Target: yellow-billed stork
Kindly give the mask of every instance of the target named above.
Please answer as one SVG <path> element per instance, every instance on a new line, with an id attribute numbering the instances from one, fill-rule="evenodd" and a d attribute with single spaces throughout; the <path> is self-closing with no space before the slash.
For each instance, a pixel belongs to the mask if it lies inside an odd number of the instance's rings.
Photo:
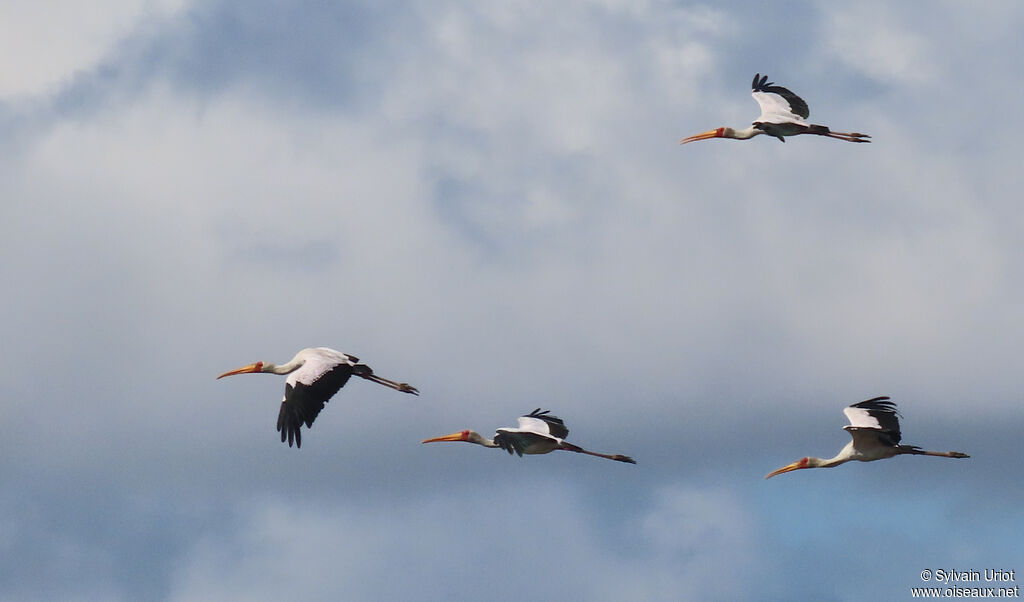
<path id="1" fill-rule="evenodd" d="M 491 448 L 500 448 L 520 456 L 527 454 L 544 454 L 557 450 L 571 451 L 627 463 L 637 464 L 630 456 L 596 453 L 564 441 L 569 431 L 561 419 L 537 408 L 529 414 L 518 418 L 518 428 L 507 427 L 497 429 L 493 440 L 486 438 L 471 430 L 465 430 L 440 437 L 426 439 L 421 443 L 438 442 L 468 442 Z"/>
<path id="2" fill-rule="evenodd" d="M 788 89 L 767 81 L 767 77 L 756 73 L 752 85 L 752 95 L 761 108 L 761 114 L 753 123 L 751 127 L 737 130 L 729 127 L 721 127 L 685 138 L 679 143 L 683 144 L 695 141 L 716 138 L 727 138 L 745 140 L 761 134 L 767 134 L 785 142 L 785 137 L 803 134 L 813 134 L 859 143 L 870 142 L 868 134 L 835 132 L 822 125 L 809 124 L 805 120 L 809 115 L 809 109 L 806 102 Z"/>
<path id="3" fill-rule="evenodd" d="M 276 429 L 281 432 L 281 441 L 301 448 L 301 436 L 300 427 L 304 424 L 309 428 L 329 399 L 339 391 L 353 375 L 384 385 L 402 392 L 418 395 L 418 389 L 407 384 L 395 382 L 375 375 L 370 367 L 359 362 L 358 358 L 329 348 L 319 347 L 300 350 L 288 363 L 280 365 L 260 361 L 222 374 L 217 379 L 236 374 L 255 373 L 287 374 L 284 398 L 281 405 Z"/>
<path id="4" fill-rule="evenodd" d="M 917 446 L 901 445 L 901 433 L 896 405 L 886 395 L 853 404 L 843 410 L 850 423 L 844 429 L 850 433 L 852 440 L 835 457 L 828 459 L 805 457 L 768 474 L 765 479 L 784 473 L 805 468 L 833 467 L 853 460 L 865 462 L 889 458 L 903 454 L 936 456 L 954 458 L 966 458 L 971 457 L 961 452 L 939 452 L 923 450 Z"/>

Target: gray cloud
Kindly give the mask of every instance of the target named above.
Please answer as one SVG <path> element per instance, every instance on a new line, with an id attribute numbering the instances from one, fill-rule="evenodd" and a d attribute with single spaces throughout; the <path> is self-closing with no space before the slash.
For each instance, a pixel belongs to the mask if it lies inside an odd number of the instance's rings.
<path id="1" fill-rule="evenodd" d="M 856 44 L 828 36 L 847 13 L 815 4 L 776 55 L 753 50 L 777 37 L 732 8 L 577 2 L 542 11 L 526 6 L 295 6 L 212 4 L 140 24 L 97 67 L 80 72 L 54 95 L 0 106 L 7 139 L 0 168 L 0 275 L 6 286 L 0 367 L 3 570 L 0 597 L 181 600 L 294 596 L 328 599 L 430 598 L 471 590 L 510 600 L 524 581 L 555 598 L 763 599 L 895 597 L 928 565 L 1012 566 L 1020 494 L 1017 450 L 1021 275 L 1014 142 L 997 129 L 979 140 L 975 118 L 954 119 L 933 99 L 950 99 L 949 73 L 969 60 L 995 67 L 957 71 L 997 124 L 1011 122 L 1012 84 L 992 73 L 1020 70 L 1007 30 L 975 46 L 948 47 L 937 28 L 976 42 L 975 22 L 1020 21 L 1016 11 L 970 17 L 948 6 L 919 22 L 891 7 L 885 38 L 918 40 L 908 79 L 854 55 Z M 213 380 L 220 372 L 255 360 L 282 361 L 311 344 L 337 347 L 424 391 L 417 400 L 354 382 L 330 402 L 298 452 L 280 445 L 273 425 L 283 379 L 258 376 Z M 804 455 L 831 455 L 846 443 L 841 408 L 848 403 L 884 393 L 901 403 L 908 443 L 972 453 L 970 461 L 911 458 L 761 479 L 767 472 Z M 677 147 L 679 137 L 719 125 L 742 125 L 756 113 L 745 84 L 758 69 L 807 97 L 816 120 L 875 134 L 872 146 L 817 140 L 713 142 Z M 566 418 L 573 442 L 637 457 L 635 468 L 565 454 L 521 459 L 471 446 L 422 446 L 420 439 L 465 428 L 487 432 L 540 405 Z"/>

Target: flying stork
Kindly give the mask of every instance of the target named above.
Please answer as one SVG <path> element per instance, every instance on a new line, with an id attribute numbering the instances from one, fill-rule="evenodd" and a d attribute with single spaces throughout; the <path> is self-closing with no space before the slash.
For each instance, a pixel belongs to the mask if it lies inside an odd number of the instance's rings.
<path id="1" fill-rule="evenodd" d="M 301 427 L 303 423 L 309 428 L 329 399 L 339 391 L 353 375 L 381 384 L 402 392 L 418 395 L 418 389 L 407 384 L 395 382 L 375 375 L 370 367 L 360 363 L 357 357 L 324 347 L 302 349 L 287 364 L 277 365 L 266 362 L 257 362 L 222 374 L 216 378 L 245 373 L 270 373 L 288 376 L 277 422 L 277 429 L 281 434 L 281 441 L 301 448 Z"/>
<path id="2" fill-rule="evenodd" d="M 752 85 L 752 96 L 760 106 L 762 113 L 749 128 L 737 130 L 727 127 L 722 127 L 685 138 L 679 143 L 684 144 L 694 141 L 715 138 L 728 138 L 744 140 L 763 134 L 773 136 L 785 143 L 785 136 L 793 136 L 803 134 L 814 134 L 859 143 L 870 142 L 868 134 L 835 132 L 822 125 L 808 124 L 805 120 L 809 115 L 809 109 L 806 102 L 788 89 L 767 81 L 767 77 L 756 73 Z"/>
<path id="3" fill-rule="evenodd" d="M 888 458 L 903 454 L 936 456 L 954 458 L 968 458 L 968 455 L 960 452 L 939 452 L 923 450 L 916 446 L 900 445 L 901 432 L 895 403 L 890 401 L 888 396 L 881 396 L 854 404 L 844 409 L 844 413 L 851 423 L 843 428 L 851 434 L 852 440 L 835 457 L 828 459 L 806 457 L 766 475 L 766 479 L 777 475 L 799 469 L 825 467 L 833 467 L 853 460 L 865 462 Z"/>
<path id="4" fill-rule="evenodd" d="M 518 428 L 507 427 L 497 429 L 493 440 L 485 438 L 476 432 L 469 430 L 465 430 L 440 437 L 426 439 L 421 443 L 453 441 L 469 442 L 491 448 L 500 448 L 506 450 L 510 455 L 515 453 L 521 456 L 525 454 L 544 454 L 557 450 L 576 452 L 627 463 L 637 464 L 630 456 L 604 454 L 586 450 L 563 440 L 570 432 L 561 419 L 537 408 L 529 414 L 518 418 Z"/>

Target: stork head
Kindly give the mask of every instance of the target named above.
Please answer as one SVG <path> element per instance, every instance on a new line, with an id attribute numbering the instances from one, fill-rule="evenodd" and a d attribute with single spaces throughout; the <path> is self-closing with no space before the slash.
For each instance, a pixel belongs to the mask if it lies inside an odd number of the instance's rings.
<path id="1" fill-rule="evenodd" d="M 769 473 L 765 478 L 770 478 L 777 475 L 796 470 L 801 469 L 814 467 L 815 465 L 810 457 L 805 457 L 788 465 Z"/>
<path id="2" fill-rule="evenodd" d="M 246 373 L 258 373 L 264 371 L 264 362 L 255 362 L 255 363 L 247 365 L 237 369 L 224 373 L 217 377 L 219 379 L 227 376 Z"/>
<path id="3" fill-rule="evenodd" d="M 473 435 L 480 436 L 470 430 L 464 430 L 462 431 L 439 437 L 424 440 L 420 443 L 455 441 L 473 442 Z"/>
<path id="4" fill-rule="evenodd" d="M 684 144 L 695 141 L 716 138 L 727 137 L 727 130 L 731 130 L 731 128 L 721 127 L 711 130 L 685 138 L 680 141 L 680 144 Z"/>

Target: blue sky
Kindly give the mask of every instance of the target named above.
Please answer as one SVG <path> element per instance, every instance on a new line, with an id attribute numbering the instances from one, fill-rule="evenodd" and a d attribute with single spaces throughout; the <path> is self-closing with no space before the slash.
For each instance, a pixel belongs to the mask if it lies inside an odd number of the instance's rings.
<path id="1" fill-rule="evenodd" d="M 82 10 L 74 2 L 0 7 L 0 278 L 6 284 L 0 328 L 0 600 L 436 599 L 481 596 L 497 599 L 676 600 L 908 599 L 924 568 L 1024 570 L 1021 447 L 1024 317 L 1020 151 L 1016 136 L 1024 11 L 1015 3 L 790 3 L 785 11 L 742 3 L 604 2 L 213 2 L 113 0 Z M 215 381 L 216 374 L 256 360 L 283 362 L 302 347 L 323 345 L 355 354 L 384 376 L 417 385 L 418 399 L 355 381 L 330 402 L 298 451 L 281 445 L 273 428 L 284 379 L 258 375 Z M 803 455 L 829 457 L 847 442 L 842 407 L 881 394 L 900 404 L 906 442 L 930 449 L 966 451 L 972 459 L 905 458 L 762 478 Z M 679 147 L 681 137 L 722 125 L 744 127 L 757 114 L 748 83 L 758 71 L 807 99 L 813 122 L 872 134 L 870 146 L 822 139 L 711 141 Z M 567 454 L 522 458 L 466 445 L 419 445 L 422 439 L 470 427 L 486 434 L 538 406 L 565 418 L 577 445 L 636 457 L 636 467 Z"/>

